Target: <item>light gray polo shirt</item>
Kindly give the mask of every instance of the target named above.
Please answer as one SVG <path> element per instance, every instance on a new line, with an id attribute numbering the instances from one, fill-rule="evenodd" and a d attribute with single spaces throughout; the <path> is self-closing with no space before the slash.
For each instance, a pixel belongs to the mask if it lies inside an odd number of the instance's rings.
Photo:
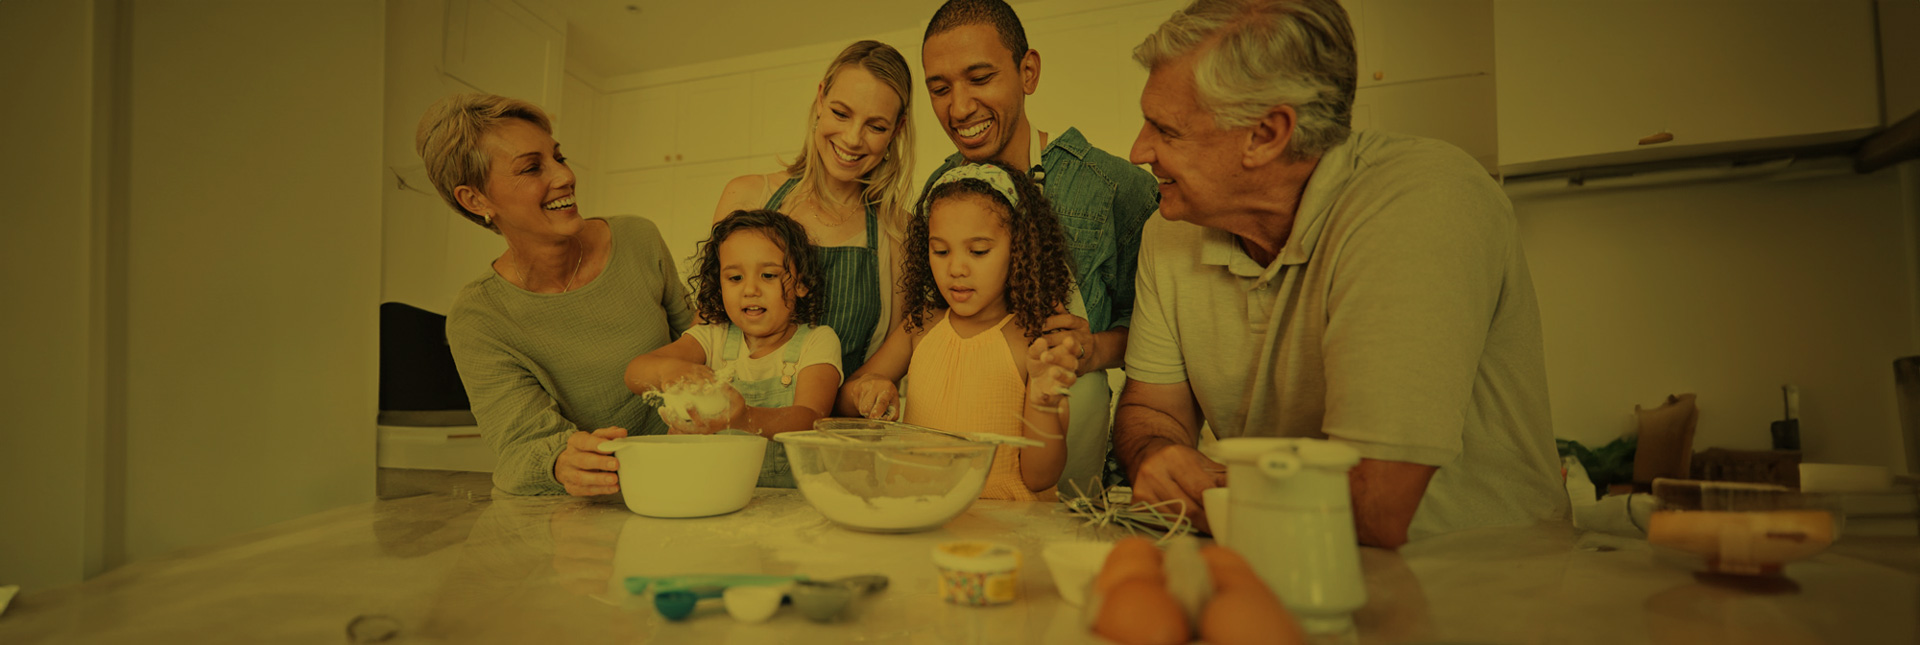
<path id="1" fill-rule="evenodd" d="M 1538 308 L 1510 204 L 1498 187 L 1469 155 L 1444 142 L 1376 132 L 1359 132 L 1323 156 L 1307 185 L 1290 237 L 1271 267 L 1254 262 L 1230 233 L 1157 217 L 1148 222 L 1142 245 L 1126 371 L 1129 379 L 1158 384 L 1188 382 L 1216 436 L 1329 437 L 1355 446 L 1365 458 L 1438 466 L 1411 526 L 1411 539 L 1454 530 L 1564 517 L 1568 503 L 1561 484 L 1552 432 Z"/>

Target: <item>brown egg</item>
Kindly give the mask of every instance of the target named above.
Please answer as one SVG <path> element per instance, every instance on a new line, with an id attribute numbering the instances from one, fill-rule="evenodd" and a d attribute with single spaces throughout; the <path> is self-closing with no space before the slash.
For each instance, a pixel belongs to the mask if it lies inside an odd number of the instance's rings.
<path id="1" fill-rule="evenodd" d="M 1182 609 L 1163 584 L 1144 578 L 1135 578 L 1119 582 L 1105 597 L 1094 626 L 1095 632 L 1122 645 L 1176 645 L 1188 642 L 1191 628 Z"/>
<path id="2" fill-rule="evenodd" d="M 1093 588 L 1100 593 L 1106 593 L 1113 589 L 1118 583 L 1135 578 L 1144 578 L 1164 587 L 1165 577 L 1162 561 L 1163 554 L 1151 541 L 1144 538 L 1126 538 L 1116 543 L 1110 552 L 1093 584 Z"/>
<path id="3" fill-rule="evenodd" d="M 1214 645 L 1251 645 L 1258 644 L 1291 645 L 1305 643 L 1305 635 L 1297 621 L 1239 554 L 1226 547 L 1204 547 L 1200 555 L 1207 560 L 1215 585 L 1214 595 L 1202 612 L 1200 620 L 1200 633 L 1203 640 Z"/>
<path id="4" fill-rule="evenodd" d="M 1212 578 L 1215 582 L 1216 588 L 1223 587 L 1237 588 L 1251 586 L 1255 586 L 1271 595 L 1265 584 L 1242 556 L 1232 549 L 1215 545 L 1211 545 L 1201 548 L 1201 557 L 1207 561 Z"/>

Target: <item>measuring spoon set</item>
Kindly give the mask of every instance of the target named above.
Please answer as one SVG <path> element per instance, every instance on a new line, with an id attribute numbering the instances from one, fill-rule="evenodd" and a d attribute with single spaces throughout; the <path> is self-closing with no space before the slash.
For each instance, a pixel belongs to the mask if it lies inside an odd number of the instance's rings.
<path id="1" fill-rule="evenodd" d="M 831 580 L 811 580 L 802 576 L 745 575 L 693 575 L 655 578 L 630 577 L 625 580 L 628 591 L 637 595 L 652 591 L 654 608 L 665 618 L 675 621 L 683 620 L 692 614 L 701 600 L 720 599 L 729 615 L 742 623 L 759 623 L 770 619 L 788 600 L 807 618 L 816 622 L 831 622 L 843 616 L 855 597 L 886 589 L 889 579 L 880 575 L 860 575 Z"/>

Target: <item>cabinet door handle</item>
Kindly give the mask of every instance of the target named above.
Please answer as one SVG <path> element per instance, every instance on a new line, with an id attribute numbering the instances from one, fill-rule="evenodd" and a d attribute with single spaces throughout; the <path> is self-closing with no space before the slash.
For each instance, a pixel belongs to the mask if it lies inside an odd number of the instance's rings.
<path id="1" fill-rule="evenodd" d="M 1674 136 L 1668 132 L 1661 132 L 1638 139 L 1638 145 L 1651 145 L 1669 142 L 1673 140 Z"/>
<path id="2" fill-rule="evenodd" d="M 672 156 L 670 155 L 665 155 L 663 158 L 663 162 L 671 162 L 672 160 Z"/>

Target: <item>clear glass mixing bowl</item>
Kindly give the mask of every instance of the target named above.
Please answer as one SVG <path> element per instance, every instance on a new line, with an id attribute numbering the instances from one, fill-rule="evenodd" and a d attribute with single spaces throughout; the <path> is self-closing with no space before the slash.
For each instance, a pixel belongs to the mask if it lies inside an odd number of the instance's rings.
<path id="1" fill-rule="evenodd" d="M 773 439 L 784 444 L 798 487 L 811 504 L 831 521 L 851 529 L 885 533 L 905 533 L 936 529 L 966 510 L 980 494 L 993 459 L 996 446 L 939 433 L 908 424 L 876 420 L 835 418 L 816 421 L 815 430 L 778 434 Z"/>

